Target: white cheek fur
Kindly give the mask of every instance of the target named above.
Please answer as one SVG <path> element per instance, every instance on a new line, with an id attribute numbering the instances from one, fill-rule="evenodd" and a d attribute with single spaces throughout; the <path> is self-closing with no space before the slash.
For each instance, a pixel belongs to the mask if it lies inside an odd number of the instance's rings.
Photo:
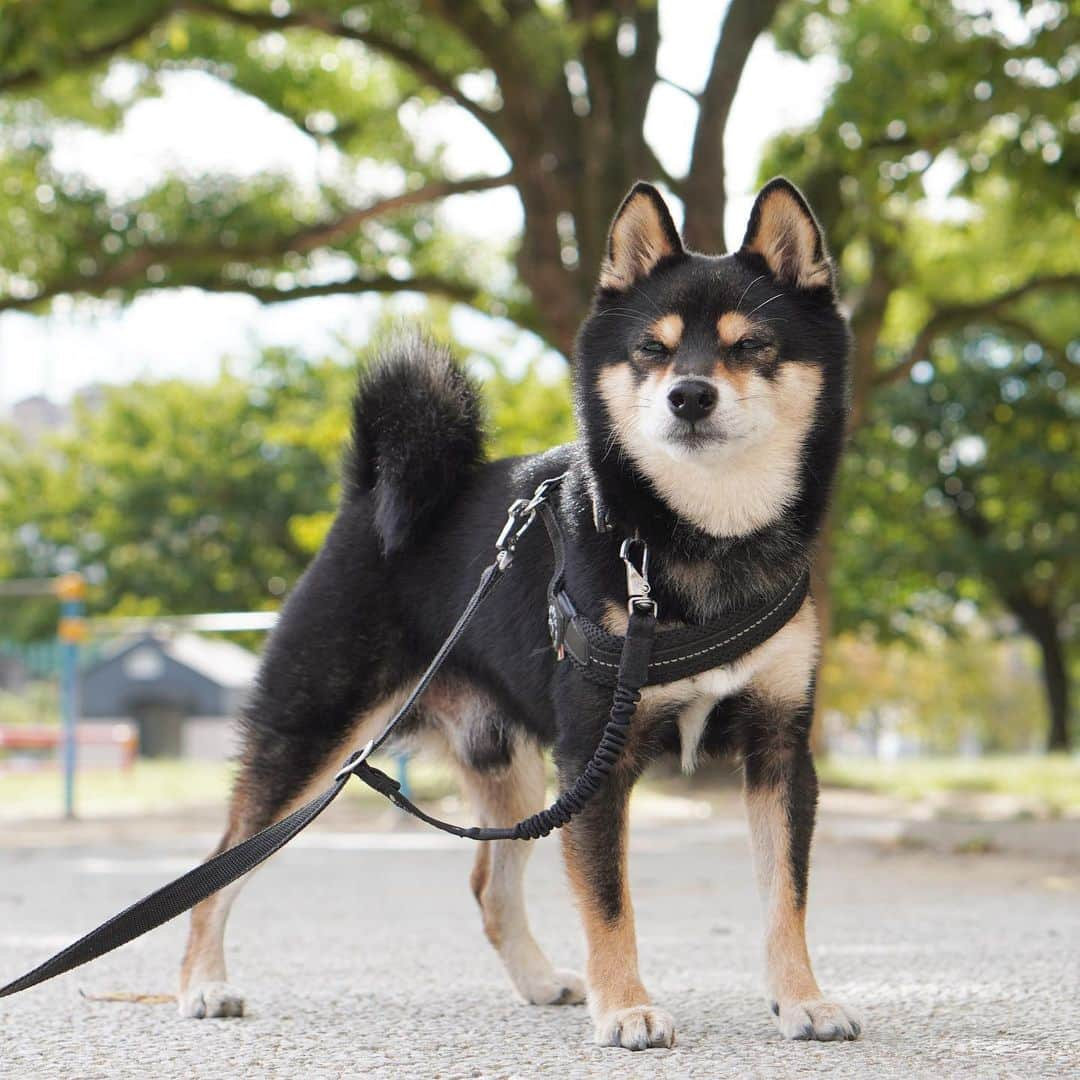
<path id="1" fill-rule="evenodd" d="M 674 511 L 711 535 L 728 537 L 746 535 L 774 522 L 796 497 L 803 442 L 813 418 L 813 405 L 820 390 L 821 374 L 811 367 L 785 365 L 772 392 L 740 402 L 731 384 L 720 384 L 719 416 L 729 439 L 698 451 L 683 447 L 667 438 L 671 422 L 666 405 L 666 380 L 650 379 L 636 387 L 631 369 L 621 364 L 604 372 L 598 386 L 615 424 L 621 447 Z"/>

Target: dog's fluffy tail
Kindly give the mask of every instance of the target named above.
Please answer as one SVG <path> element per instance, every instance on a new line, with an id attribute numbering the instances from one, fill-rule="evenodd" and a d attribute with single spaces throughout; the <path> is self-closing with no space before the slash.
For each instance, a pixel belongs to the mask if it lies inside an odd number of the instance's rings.
<path id="1" fill-rule="evenodd" d="M 448 350 L 417 334 L 397 336 L 361 374 L 354 402 L 352 436 L 344 464 L 345 501 L 364 495 L 373 496 L 375 525 L 384 554 L 390 555 L 408 546 L 451 501 L 483 457 L 482 405 L 476 386 L 453 361 Z"/>

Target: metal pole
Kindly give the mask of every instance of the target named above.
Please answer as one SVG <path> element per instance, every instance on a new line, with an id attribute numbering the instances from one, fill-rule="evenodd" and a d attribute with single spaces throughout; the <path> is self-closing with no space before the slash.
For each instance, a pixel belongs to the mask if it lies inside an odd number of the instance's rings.
<path id="1" fill-rule="evenodd" d="M 406 798 L 411 798 L 412 792 L 409 784 L 407 767 L 409 758 L 407 754 L 399 754 L 397 757 L 397 777 L 401 792 Z"/>
<path id="2" fill-rule="evenodd" d="M 58 628 L 61 668 L 62 751 L 64 818 L 70 820 L 75 817 L 74 793 L 77 747 L 76 739 L 79 704 L 78 669 L 79 647 L 86 634 L 85 609 L 86 580 L 79 573 L 71 573 L 56 579 L 55 590 L 60 602 L 60 618 Z"/>

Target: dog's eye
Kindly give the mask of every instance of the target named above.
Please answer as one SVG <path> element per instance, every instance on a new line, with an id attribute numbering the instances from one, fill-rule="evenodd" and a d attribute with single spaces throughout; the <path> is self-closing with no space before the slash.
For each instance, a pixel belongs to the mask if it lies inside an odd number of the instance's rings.
<path id="1" fill-rule="evenodd" d="M 648 339 L 639 346 L 640 351 L 646 354 L 655 356 L 664 355 L 668 352 L 667 346 L 655 339 Z"/>

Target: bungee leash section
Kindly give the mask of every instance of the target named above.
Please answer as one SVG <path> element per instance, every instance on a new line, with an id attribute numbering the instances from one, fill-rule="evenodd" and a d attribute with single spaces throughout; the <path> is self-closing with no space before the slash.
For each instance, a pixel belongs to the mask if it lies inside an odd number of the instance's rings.
<path id="1" fill-rule="evenodd" d="M 655 637 L 656 605 L 648 596 L 647 550 L 642 547 L 639 566 L 634 564 L 627 544 L 621 552 L 627 565 L 630 621 L 622 647 L 612 707 L 598 746 L 582 774 L 550 807 L 508 828 L 462 828 L 429 816 L 404 797 L 396 781 L 368 763 L 368 757 L 387 740 L 395 727 L 414 707 L 481 606 L 512 565 L 517 543 L 533 523 L 552 490 L 563 480 L 565 474 L 541 482 L 529 500 L 517 499 L 509 508 L 507 521 L 496 543 L 496 560 L 483 571 L 478 586 L 453 629 L 404 703 L 379 735 L 349 757 L 325 792 L 277 823 L 212 858 L 125 909 L 37 967 L 0 988 L 0 998 L 16 994 L 98 958 L 173 919 L 259 866 L 310 824 L 335 800 L 353 774 L 408 813 L 445 832 L 473 840 L 537 839 L 568 823 L 599 789 L 620 758 L 648 671 Z"/>

